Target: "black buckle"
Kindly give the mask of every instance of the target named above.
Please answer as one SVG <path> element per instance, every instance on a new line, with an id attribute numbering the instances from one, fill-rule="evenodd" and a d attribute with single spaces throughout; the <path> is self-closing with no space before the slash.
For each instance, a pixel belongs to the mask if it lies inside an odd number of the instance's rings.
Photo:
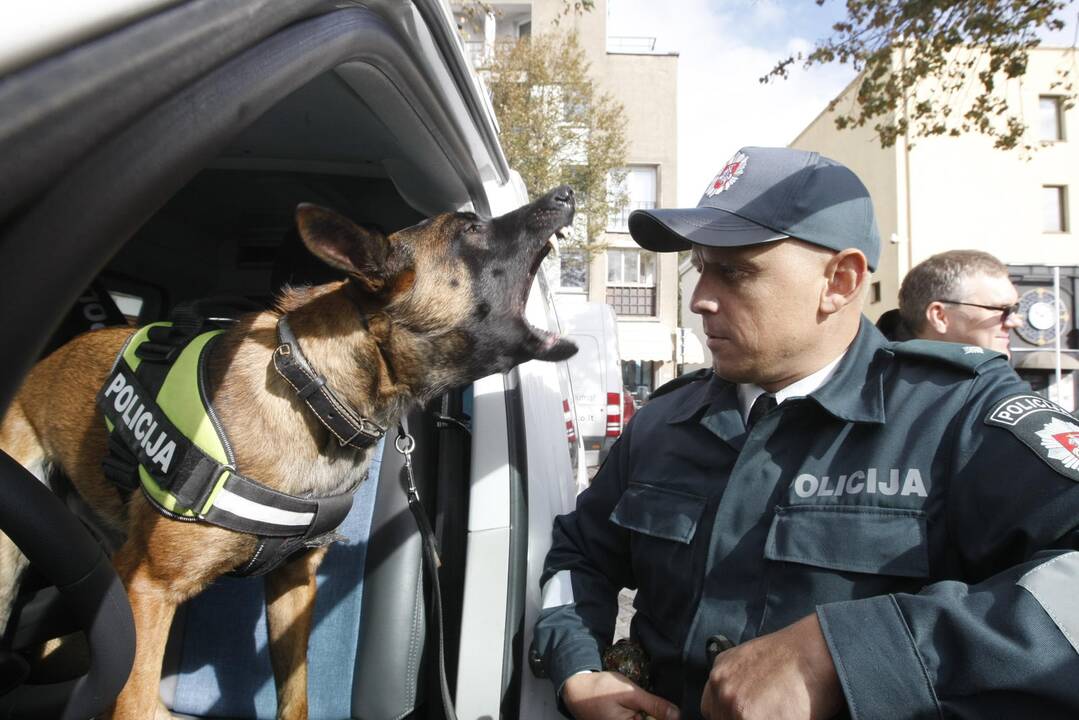
<path id="1" fill-rule="evenodd" d="M 160 363 L 172 363 L 185 346 L 182 345 L 166 344 L 147 340 L 135 349 L 136 356 L 145 361 Z"/>

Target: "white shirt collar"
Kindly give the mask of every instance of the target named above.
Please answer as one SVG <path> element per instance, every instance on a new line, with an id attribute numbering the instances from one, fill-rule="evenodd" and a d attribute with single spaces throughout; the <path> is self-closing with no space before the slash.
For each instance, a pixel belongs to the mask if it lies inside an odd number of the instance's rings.
<path id="1" fill-rule="evenodd" d="M 775 392 L 774 395 L 778 405 L 791 397 L 805 397 L 822 386 L 833 376 L 839 363 L 846 354 L 845 351 L 832 361 L 817 371 Z M 741 383 L 736 386 L 743 422 L 747 419 L 751 408 L 757 397 L 766 391 L 754 384 Z"/>

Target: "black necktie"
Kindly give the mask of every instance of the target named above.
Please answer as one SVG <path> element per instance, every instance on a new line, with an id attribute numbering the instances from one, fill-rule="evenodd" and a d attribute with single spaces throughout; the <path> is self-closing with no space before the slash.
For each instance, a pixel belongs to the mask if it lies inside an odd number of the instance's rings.
<path id="1" fill-rule="evenodd" d="M 762 393 L 755 400 L 751 408 L 746 421 L 746 426 L 748 432 L 757 421 L 777 406 L 777 402 L 774 395 L 767 393 Z"/>

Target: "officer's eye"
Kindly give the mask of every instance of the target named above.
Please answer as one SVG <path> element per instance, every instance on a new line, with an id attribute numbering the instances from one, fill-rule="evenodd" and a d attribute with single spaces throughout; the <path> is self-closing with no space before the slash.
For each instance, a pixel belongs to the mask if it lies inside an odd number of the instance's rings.
<path id="1" fill-rule="evenodd" d="M 750 275 L 749 271 L 744 268 L 736 266 L 723 264 L 716 264 L 716 272 L 725 280 L 731 282 L 737 282 L 745 279 Z"/>

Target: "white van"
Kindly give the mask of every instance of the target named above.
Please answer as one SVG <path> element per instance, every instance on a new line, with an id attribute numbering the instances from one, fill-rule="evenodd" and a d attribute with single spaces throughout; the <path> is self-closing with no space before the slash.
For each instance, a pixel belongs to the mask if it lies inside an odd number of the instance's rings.
<path id="1" fill-rule="evenodd" d="M 579 429 L 584 445 L 586 463 L 590 468 L 601 464 L 615 441 L 620 435 L 624 426 L 622 374 L 615 313 L 608 304 L 594 302 L 558 302 L 557 308 L 564 335 L 578 344 L 579 352 L 568 361 Z"/>

